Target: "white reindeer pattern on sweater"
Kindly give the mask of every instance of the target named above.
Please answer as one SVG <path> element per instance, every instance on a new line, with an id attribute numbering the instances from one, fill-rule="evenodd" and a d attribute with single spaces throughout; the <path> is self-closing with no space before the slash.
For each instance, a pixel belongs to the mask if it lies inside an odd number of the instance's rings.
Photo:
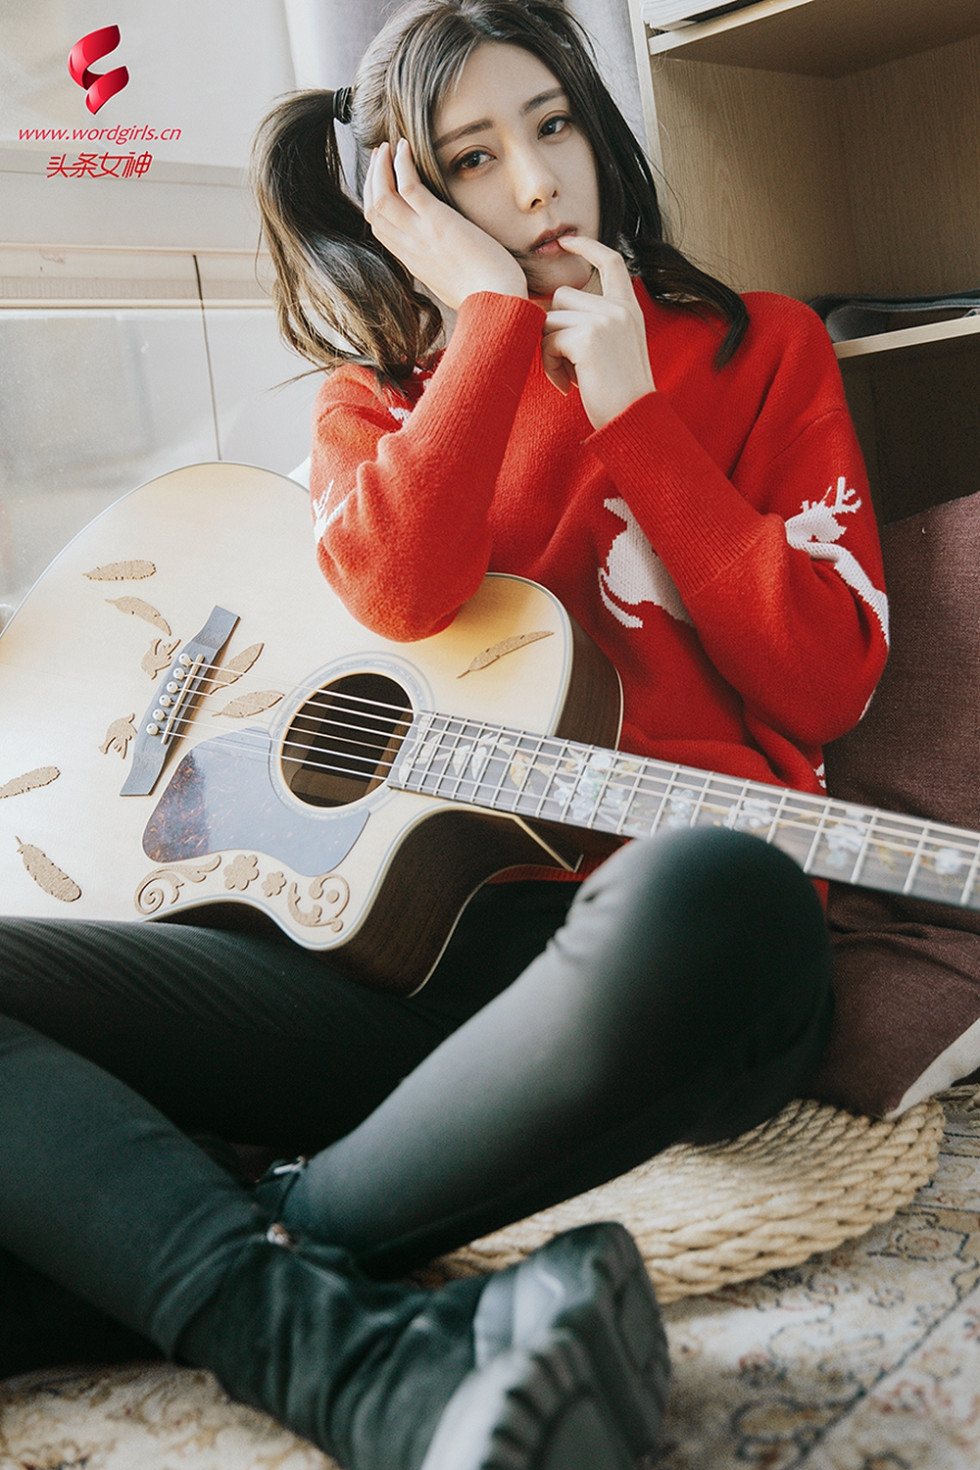
<path id="1" fill-rule="evenodd" d="M 664 564 L 656 554 L 624 499 L 618 497 L 605 500 L 604 506 L 624 522 L 625 529 L 614 537 L 604 564 L 598 571 L 600 594 L 607 609 L 626 627 L 643 628 L 643 618 L 627 610 L 648 602 L 660 607 L 676 620 L 691 624 L 691 619 Z M 838 544 L 846 529 L 837 518 L 860 510 L 862 501 L 841 476 L 820 501 L 803 501 L 801 511 L 784 523 L 788 544 L 807 553 L 814 560 L 831 560 L 840 576 L 866 603 L 879 622 L 887 641 L 888 635 L 888 608 L 886 595 L 874 586 L 864 569 L 850 551 Z"/>
<path id="2" fill-rule="evenodd" d="M 845 533 L 845 527 L 839 523 L 838 517 L 857 512 L 863 505 L 855 490 L 847 488 L 846 479 L 842 476 L 837 478 L 836 487 L 830 486 L 822 499 L 815 502 L 804 501 L 800 513 L 786 521 L 786 535 L 790 545 L 803 550 L 814 560 L 830 560 L 842 578 L 866 603 L 881 625 L 886 642 L 889 636 L 888 605 L 885 593 L 874 587 L 864 569 L 850 551 L 837 544 Z"/>

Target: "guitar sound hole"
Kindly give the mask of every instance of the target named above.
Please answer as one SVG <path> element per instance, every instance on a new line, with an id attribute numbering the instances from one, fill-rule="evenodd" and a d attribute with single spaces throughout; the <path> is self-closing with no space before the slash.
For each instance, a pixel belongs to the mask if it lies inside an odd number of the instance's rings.
<path id="1" fill-rule="evenodd" d="M 293 795 L 312 806 L 331 807 L 350 804 L 377 788 L 387 776 L 412 717 L 410 702 L 403 688 L 394 681 L 375 672 L 346 675 L 317 691 L 297 712 L 290 724 L 280 757 L 284 777 Z"/>

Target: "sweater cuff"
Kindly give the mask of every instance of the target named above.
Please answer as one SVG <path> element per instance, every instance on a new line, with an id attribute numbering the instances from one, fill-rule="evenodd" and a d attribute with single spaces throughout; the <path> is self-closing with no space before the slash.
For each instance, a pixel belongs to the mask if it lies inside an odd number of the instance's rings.
<path id="1" fill-rule="evenodd" d="M 520 394 L 524 391 L 529 363 L 534 351 L 540 345 L 545 316 L 544 310 L 530 299 L 491 292 L 479 292 L 466 296 L 461 305 L 443 358 L 454 367 L 457 358 L 464 359 L 465 371 L 471 376 L 492 375 L 492 380 Z"/>
<path id="2" fill-rule="evenodd" d="M 762 529 L 762 517 L 744 498 L 679 417 L 666 394 L 656 391 L 644 395 L 585 441 L 607 469 L 654 548 L 671 573 L 682 595 L 695 593 L 753 547 Z"/>
<path id="3" fill-rule="evenodd" d="M 460 306 L 457 319 L 435 375 L 426 388 L 412 416 L 413 433 L 423 435 L 431 450 L 449 455 L 457 454 L 461 436 L 466 441 L 468 453 L 476 457 L 490 452 L 499 435 L 509 433 L 535 352 L 539 352 L 544 318 L 543 309 L 527 299 L 490 292 L 476 292 L 465 298 Z"/>

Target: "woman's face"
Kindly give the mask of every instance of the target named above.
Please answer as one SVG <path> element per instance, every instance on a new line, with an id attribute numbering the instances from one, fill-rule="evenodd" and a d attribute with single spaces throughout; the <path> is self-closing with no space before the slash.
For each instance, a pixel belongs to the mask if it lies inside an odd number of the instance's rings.
<path id="1" fill-rule="evenodd" d="M 570 233 L 599 238 L 600 214 L 598 179 L 591 145 L 569 112 L 569 100 L 558 80 L 537 57 L 517 46 L 485 42 L 469 56 L 457 84 L 438 107 L 433 120 L 433 145 L 450 197 L 460 212 L 502 244 L 520 263 L 532 295 L 549 298 L 560 284 L 585 288 L 593 270 L 583 259 L 562 250 L 555 237 Z"/>

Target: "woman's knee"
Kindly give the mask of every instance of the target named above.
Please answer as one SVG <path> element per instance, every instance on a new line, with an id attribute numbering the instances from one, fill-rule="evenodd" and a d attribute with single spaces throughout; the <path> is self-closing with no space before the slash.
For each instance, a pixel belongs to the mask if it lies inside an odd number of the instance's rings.
<path id="1" fill-rule="evenodd" d="M 757 838 L 724 829 L 696 829 L 629 845 L 615 855 L 586 882 L 554 944 L 566 963 L 578 971 L 593 1013 L 592 1042 L 593 1066 L 607 1066 L 622 1079 L 625 1059 L 639 1066 L 655 1057 L 673 1073 L 711 1057 L 731 1055 L 733 1066 L 754 1065 L 788 1047 L 826 1011 L 830 982 L 830 950 L 821 906 L 813 886 L 793 861 Z"/>

